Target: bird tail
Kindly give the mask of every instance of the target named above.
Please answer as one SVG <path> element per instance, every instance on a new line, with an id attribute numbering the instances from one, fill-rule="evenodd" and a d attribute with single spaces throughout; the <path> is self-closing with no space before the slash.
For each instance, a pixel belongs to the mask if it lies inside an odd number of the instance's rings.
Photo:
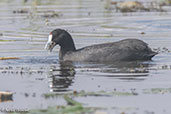
<path id="1" fill-rule="evenodd" d="M 159 53 L 153 51 L 148 55 L 150 59 Z"/>

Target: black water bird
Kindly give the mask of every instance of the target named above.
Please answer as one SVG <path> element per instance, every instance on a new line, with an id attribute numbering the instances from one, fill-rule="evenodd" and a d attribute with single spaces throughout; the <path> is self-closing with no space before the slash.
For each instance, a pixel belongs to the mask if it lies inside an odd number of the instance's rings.
<path id="1" fill-rule="evenodd" d="M 60 47 L 59 56 L 59 60 L 62 61 L 74 61 L 93 62 L 107 62 L 126 61 L 132 61 L 143 60 L 141 61 L 151 60 L 151 58 L 157 54 L 157 53 L 151 50 L 152 49 L 148 47 L 148 44 L 140 40 L 136 39 L 127 39 L 115 42 L 99 44 L 95 45 L 88 46 L 80 49 L 76 49 L 75 46 L 74 42 L 70 34 L 66 31 L 62 29 L 54 29 L 49 35 L 48 41 L 47 42 L 45 48 L 51 52 L 54 47 L 58 44 Z"/>

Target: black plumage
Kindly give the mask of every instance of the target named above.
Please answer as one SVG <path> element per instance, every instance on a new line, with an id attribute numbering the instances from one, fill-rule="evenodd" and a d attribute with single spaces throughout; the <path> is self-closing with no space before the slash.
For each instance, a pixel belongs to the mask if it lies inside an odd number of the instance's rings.
<path id="1" fill-rule="evenodd" d="M 47 42 L 46 48 L 50 50 L 52 50 L 55 45 L 60 45 L 60 50 L 59 57 L 61 61 L 77 61 L 96 62 L 107 62 L 124 61 L 128 61 L 145 60 L 149 60 L 158 53 L 152 51 L 151 48 L 148 47 L 148 44 L 140 40 L 136 39 L 127 39 L 116 42 L 107 43 L 89 46 L 76 50 L 75 45 L 71 36 L 67 31 L 61 29 L 57 29 L 51 32 L 52 37 L 52 41 L 51 42 Z"/>

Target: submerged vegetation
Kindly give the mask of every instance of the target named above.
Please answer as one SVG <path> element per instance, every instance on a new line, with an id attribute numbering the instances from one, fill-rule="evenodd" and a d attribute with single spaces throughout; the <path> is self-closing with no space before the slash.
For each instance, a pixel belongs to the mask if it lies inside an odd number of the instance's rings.
<path id="1" fill-rule="evenodd" d="M 72 100 L 75 98 L 82 97 L 86 97 L 90 96 L 99 97 L 106 96 L 104 97 L 121 96 L 134 96 L 138 95 L 137 93 L 133 91 L 131 92 L 121 92 L 117 91 L 111 92 L 102 91 L 96 92 L 89 92 L 81 91 L 79 92 L 75 91 L 71 93 L 48 93 L 43 95 L 46 99 L 58 97 L 63 97 L 67 104 L 68 105 L 58 106 L 49 107 L 46 109 L 39 109 L 31 110 L 27 113 L 32 114 L 85 114 L 83 113 L 90 114 L 94 113 L 98 110 L 107 110 L 103 108 L 87 107 L 85 107 L 82 103 L 75 101 L 77 100 Z M 100 114 L 100 112 L 98 113 Z"/>
<path id="2" fill-rule="evenodd" d="M 86 114 L 94 112 L 96 109 L 97 108 L 91 108 L 85 107 L 84 108 L 82 104 L 74 100 L 66 95 L 65 94 L 64 98 L 68 105 L 64 106 L 59 106 L 49 107 L 46 109 L 42 109 L 38 110 L 40 109 L 31 110 L 27 113 L 31 114 L 83 114 L 87 113 Z"/>
<path id="3" fill-rule="evenodd" d="M 79 92 L 75 91 L 72 93 L 50 93 L 44 94 L 44 97 L 47 99 L 57 97 L 63 97 L 67 104 L 68 105 L 61 105 L 48 107 L 47 109 L 33 109 L 28 112 L 30 114 L 85 114 L 83 113 L 89 114 L 93 114 L 99 111 L 99 114 L 101 114 L 99 110 L 106 110 L 105 108 L 89 107 L 86 106 L 86 107 L 81 103 L 75 100 L 73 100 L 74 98 L 83 97 L 88 97 L 92 96 L 96 97 L 107 96 L 105 97 L 120 96 L 137 96 L 138 94 L 135 89 L 132 89 L 132 92 L 120 92 L 116 91 L 112 92 L 101 91 L 97 92 L 87 92 L 81 91 Z M 167 94 L 167 93 L 171 94 L 171 88 L 152 88 L 150 89 L 143 89 L 141 94 Z M 108 114 L 104 112 L 102 112 L 105 114 Z M 124 113 L 126 112 L 121 112 Z"/>
<path id="4" fill-rule="evenodd" d="M 18 113 L 13 111 L 12 114 L 85 114 L 108 114 L 107 112 L 117 111 L 113 114 L 128 114 L 137 114 L 142 112 L 143 114 L 166 113 L 171 113 L 170 108 L 164 107 L 165 101 L 157 97 L 171 96 L 170 76 L 171 66 L 170 57 L 171 53 L 170 40 L 171 36 L 170 33 L 171 23 L 170 12 L 171 0 L 155 0 L 151 1 L 127 0 L 78 0 L 80 1 L 72 0 L 18 0 L 10 1 L 0 0 L 1 23 L 0 30 L 0 46 L 1 50 L 0 65 L 0 103 L 3 108 L 10 104 L 8 109 L 16 108 L 15 105 L 19 108 L 23 106 L 28 107 L 28 111 Z M 77 43 L 78 47 L 99 43 L 115 41 L 127 38 L 138 38 L 147 41 L 159 54 L 151 61 L 140 62 L 123 63 L 119 62 L 118 64 L 112 63 L 101 64 L 89 63 L 75 63 L 70 66 L 65 64 L 64 67 L 57 59 L 57 54 L 52 53 L 48 55 L 43 49 L 49 33 L 48 32 L 56 28 L 61 28 L 70 31 Z M 159 103 L 153 110 L 154 100 Z M 98 106 L 93 106 L 95 101 L 100 102 Z M 147 104 L 141 104 L 145 99 Z M 152 95 L 153 100 L 150 99 Z M 103 102 L 107 102 L 107 107 L 106 104 Z M 43 101 L 37 102 L 39 100 Z"/>
<path id="5" fill-rule="evenodd" d="M 153 88 L 149 89 L 144 89 L 144 93 L 147 94 L 169 94 L 167 93 L 171 94 L 171 88 Z"/>
<path id="6" fill-rule="evenodd" d="M 121 92 L 117 91 L 109 92 L 104 91 L 94 92 L 89 92 L 81 91 L 79 92 L 75 91 L 71 93 L 66 93 L 65 95 L 73 96 L 77 97 L 81 97 L 94 96 L 98 97 L 99 95 L 99 97 L 102 96 L 110 97 L 113 96 L 135 96 L 139 94 L 132 91 L 133 92 Z M 65 94 L 59 93 L 48 93 L 43 95 L 45 96 L 43 97 L 48 98 L 50 98 L 62 96 Z"/>

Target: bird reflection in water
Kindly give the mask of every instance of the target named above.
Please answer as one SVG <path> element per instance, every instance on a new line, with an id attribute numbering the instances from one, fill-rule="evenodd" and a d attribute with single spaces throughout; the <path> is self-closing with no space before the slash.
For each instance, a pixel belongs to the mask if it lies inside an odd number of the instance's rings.
<path id="1" fill-rule="evenodd" d="M 85 75 L 98 78 L 99 76 L 114 79 L 119 79 L 123 81 L 142 81 L 146 79 L 149 75 L 149 71 L 150 69 L 153 65 L 148 62 L 139 62 L 135 61 L 133 62 L 116 62 L 111 64 L 107 63 L 106 64 L 88 63 L 84 63 L 74 66 L 76 65 L 71 62 L 66 62 L 60 63 L 60 67 L 52 69 L 51 80 L 51 91 L 56 92 L 62 92 L 69 91 L 69 87 L 74 83 L 73 80 L 76 74 L 75 68 L 76 69 L 78 74 L 80 75 L 87 76 Z M 79 67 L 80 66 L 82 67 Z"/>
<path id="2" fill-rule="evenodd" d="M 106 76 L 111 77 L 113 77 L 121 80 L 130 81 L 142 81 L 146 79 L 149 75 L 150 66 L 151 67 L 154 65 L 150 64 L 150 61 L 146 62 L 140 61 L 133 61 L 131 62 L 117 62 L 113 64 L 112 64 L 108 67 L 109 68 L 103 71 L 104 72 L 109 74 Z"/>
<path id="3" fill-rule="evenodd" d="M 51 74 L 50 79 L 51 77 L 51 82 L 50 87 L 52 92 L 62 92 L 69 91 L 69 87 L 72 85 L 75 74 L 75 70 L 72 62 L 66 62 L 64 63 L 60 63 L 60 67 L 58 68 L 55 67 L 51 69 Z"/>
<path id="4" fill-rule="evenodd" d="M 149 75 L 150 68 L 154 65 L 149 63 L 152 61 L 145 62 L 141 61 L 131 61 L 129 62 L 117 62 L 111 63 L 95 64 L 97 63 L 91 64 L 87 64 L 87 66 L 84 64 L 82 68 L 80 69 L 81 71 L 82 72 L 78 74 L 81 75 L 88 75 L 92 77 L 104 77 L 114 79 L 118 79 L 128 81 L 142 81 L 146 79 Z M 80 72 L 77 68 L 77 73 Z"/>

